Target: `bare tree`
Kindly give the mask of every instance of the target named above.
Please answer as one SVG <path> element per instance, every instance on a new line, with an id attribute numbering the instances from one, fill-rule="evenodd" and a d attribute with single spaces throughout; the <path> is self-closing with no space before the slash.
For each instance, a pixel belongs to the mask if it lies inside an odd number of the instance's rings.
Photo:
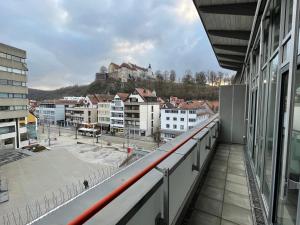
<path id="1" fill-rule="evenodd" d="M 175 70 L 171 70 L 170 73 L 170 80 L 171 82 L 175 82 L 176 80 L 176 74 Z"/>
<path id="2" fill-rule="evenodd" d="M 157 70 L 155 73 L 156 79 L 161 81 L 165 79 L 164 78 L 160 70 Z"/>
<path id="3" fill-rule="evenodd" d="M 212 86 L 216 85 L 217 79 L 217 74 L 213 71 L 209 71 L 208 74 L 208 81 Z"/>
<path id="4" fill-rule="evenodd" d="M 184 77 L 182 78 L 182 82 L 185 84 L 193 84 L 194 82 L 194 78 L 193 78 L 191 70 L 186 70 Z"/>
<path id="5" fill-rule="evenodd" d="M 219 71 L 217 76 L 217 80 L 218 86 L 222 85 L 223 82 L 224 84 L 224 79 L 223 81 L 224 77 L 224 73 L 220 71 Z"/>
<path id="6" fill-rule="evenodd" d="M 195 75 L 195 80 L 198 85 L 202 85 L 202 86 L 206 85 L 207 81 L 207 79 L 205 74 L 202 70 L 201 72 L 197 72 Z"/>
<path id="7" fill-rule="evenodd" d="M 164 79 L 165 81 L 169 80 L 169 73 L 166 69 L 163 74 Z"/>

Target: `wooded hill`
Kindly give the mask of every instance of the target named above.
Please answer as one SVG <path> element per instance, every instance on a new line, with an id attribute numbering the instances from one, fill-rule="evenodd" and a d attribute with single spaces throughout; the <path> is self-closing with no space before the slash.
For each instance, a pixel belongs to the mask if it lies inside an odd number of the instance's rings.
<path id="1" fill-rule="evenodd" d="M 198 99 L 214 100 L 218 99 L 218 92 L 219 88 L 216 86 L 212 86 L 198 82 L 192 82 L 188 81 L 179 83 L 174 81 L 168 81 L 160 79 L 152 80 L 144 80 L 128 81 L 126 84 L 116 80 L 95 81 L 89 85 L 79 86 L 71 86 L 54 90 L 48 91 L 36 89 L 29 89 L 29 99 L 38 100 L 38 101 L 48 99 L 57 99 L 61 98 L 65 96 L 85 96 L 88 94 L 115 94 L 118 92 L 131 92 L 137 87 L 146 88 L 151 90 L 155 90 L 158 96 L 164 98 L 168 98 L 171 96 L 176 96 L 185 100 Z"/>

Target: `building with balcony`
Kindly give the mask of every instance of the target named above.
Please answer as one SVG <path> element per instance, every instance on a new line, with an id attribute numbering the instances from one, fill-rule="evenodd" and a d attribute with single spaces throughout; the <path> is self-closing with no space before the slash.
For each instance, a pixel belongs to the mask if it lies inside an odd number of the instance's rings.
<path id="1" fill-rule="evenodd" d="M 161 115 L 160 117 L 161 123 L 160 122 L 161 130 L 160 128 L 161 136 L 162 140 L 167 141 L 171 140 L 182 133 L 192 128 L 196 125 L 205 121 L 214 114 L 206 102 L 200 101 L 188 101 L 186 102 L 182 102 L 176 107 L 170 103 L 166 103 L 160 111 Z"/>
<path id="2" fill-rule="evenodd" d="M 106 132 L 110 131 L 110 127 L 111 109 L 111 105 L 112 101 L 114 98 L 114 96 L 108 95 L 104 97 L 103 97 L 98 104 L 98 125 L 99 125 L 101 130 Z"/>
<path id="3" fill-rule="evenodd" d="M 156 93 L 146 89 L 142 88 L 135 88 L 134 92 L 130 94 L 125 103 L 125 126 L 128 131 L 129 135 L 145 136 L 149 136 L 154 134 L 158 130 L 159 126 L 159 102 L 158 104 Z"/>
<path id="4" fill-rule="evenodd" d="M 232 85 L 220 87 L 220 103 L 219 114 L 212 117 L 203 124 L 197 125 L 111 177 L 67 202 L 61 203 L 52 211 L 39 217 L 33 224 L 90 224 L 128 224 L 141 225 L 164 224 L 215 225 L 226 224 L 249 225 L 257 224 L 280 225 L 300 225 L 300 118 L 299 114 L 300 100 L 300 0 L 280 0 L 241 1 L 217 0 L 213 1 L 193 0 L 220 66 L 236 71 L 236 75 Z"/>
<path id="5" fill-rule="evenodd" d="M 28 103 L 27 72 L 27 67 L 25 62 L 26 58 L 26 51 L 10 46 L 0 43 L 0 149 L 13 149 L 22 147 L 22 142 L 27 140 L 27 130 L 24 122 L 28 112 L 27 107 Z"/>
<path id="6" fill-rule="evenodd" d="M 55 124 L 66 125 L 66 109 L 71 108 L 76 106 L 77 102 L 77 100 L 69 100 L 60 99 L 56 100 L 46 100 L 41 102 L 37 108 L 36 106 L 35 113 L 38 118 L 40 124 Z"/>
<path id="7" fill-rule="evenodd" d="M 117 93 L 111 103 L 110 116 L 110 130 L 115 133 L 123 133 L 124 131 L 124 103 L 128 97 L 130 95 L 126 93 Z"/>

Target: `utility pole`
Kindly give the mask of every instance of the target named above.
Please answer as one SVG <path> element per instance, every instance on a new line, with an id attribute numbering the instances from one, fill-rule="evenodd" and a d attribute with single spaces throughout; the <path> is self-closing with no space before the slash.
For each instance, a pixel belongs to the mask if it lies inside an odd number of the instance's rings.
<path id="1" fill-rule="evenodd" d="M 77 137 L 77 133 L 79 124 L 77 123 L 76 122 L 75 129 L 75 139 L 79 139 Z"/>
<path id="2" fill-rule="evenodd" d="M 48 144 L 50 147 L 50 120 L 48 123 Z"/>
<path id="3" fill-rule="evenodd" d="M 59 128 L 58 126 L 59 130 L 59 136 L 61 136 L 60 124 L 58 124 Z"/>

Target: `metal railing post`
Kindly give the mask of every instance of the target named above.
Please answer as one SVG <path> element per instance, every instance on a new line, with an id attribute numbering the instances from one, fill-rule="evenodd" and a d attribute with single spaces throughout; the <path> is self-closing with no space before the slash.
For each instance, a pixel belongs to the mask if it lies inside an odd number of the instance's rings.
<path id="1" fill-rule="evenodd" d="M 199 173 L 200 169 L 200 158 L 201 144 L 201 140 L 198 140 L 197 145 L 197 151 L 196 166 L 194 163 L 192 166 L 192 170 L 194 171 L 198 171 Z"/>
<path id="2" fill-rule="evenodd" d="M 156 168 L 159 172 L 163 173 L 163 213 L 161 217 L 161 214 L 159 214 L 156 219 L 156 225 L 168 225 L 169 223 L 169 168 L 159 169 L 161 168 L 156 167 Z"/>

